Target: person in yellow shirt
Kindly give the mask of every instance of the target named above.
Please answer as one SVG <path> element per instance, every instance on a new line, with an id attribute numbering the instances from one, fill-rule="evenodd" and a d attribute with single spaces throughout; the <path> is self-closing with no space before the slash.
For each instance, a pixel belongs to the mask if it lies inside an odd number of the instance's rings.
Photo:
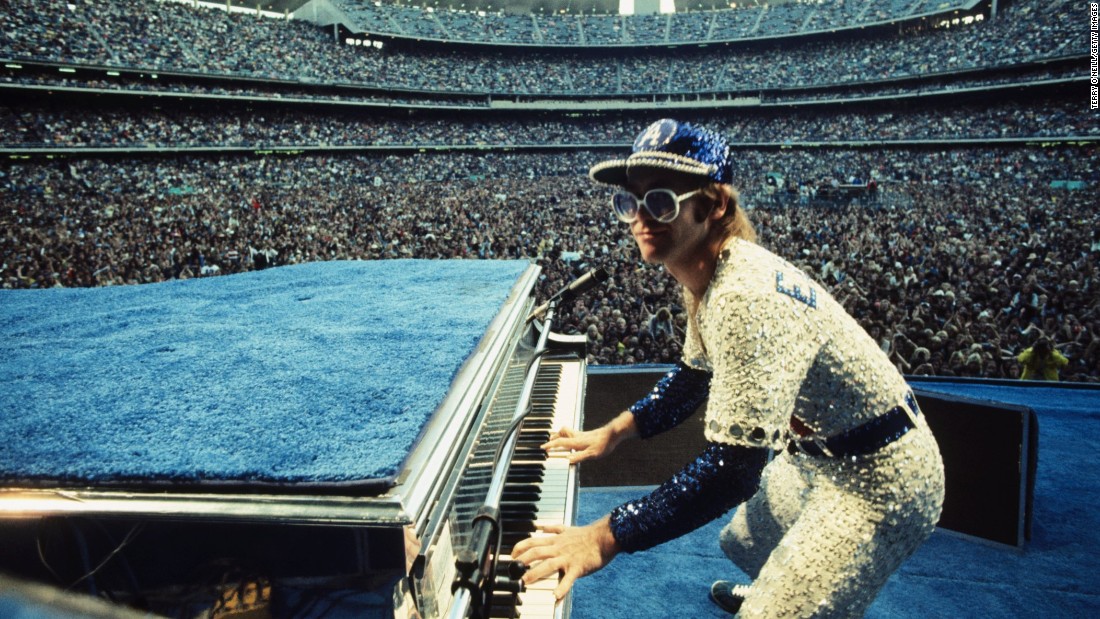
<path id="1" fill-rule="evenodd" d="M 1016 358 L 1022 365 L 1021 380 L 1037 380 L 1058 381 L 1060 377 L 1060 370 L 1068 364 L 1068 359 L 1054 348 L 1053 344 L 1049 338 L 1043 336 L 1031 347 L 1020 353 Z"/>

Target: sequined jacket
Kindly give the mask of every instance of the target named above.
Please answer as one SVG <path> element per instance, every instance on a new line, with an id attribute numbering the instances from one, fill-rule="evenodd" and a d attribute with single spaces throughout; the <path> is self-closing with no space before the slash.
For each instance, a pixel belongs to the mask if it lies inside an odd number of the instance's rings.
<path id="1" fill-rule="evenodd" d="M 795 427 L 800 438 L 810 435 L 828 437 L 870 420 L 905 402 L 909 387 L 876 343 L 827 291 L 787 261 L 748 241 L 732 240 L 721 252 L 716 270 L 705 295 L 697 300 L 685 291 L 691 312 L 682 362 L 660 380 L 654 389 L 630 408 L 641 436 L 645 439 L 681 423 L 706 399 L 706 437 L 709 443 L 705 451 L 652 493 L 611 510 L 610 527 L 621 549 L 630 553 L 673 539 L 707 523 L 750 497 L 756 491 L 769 449 L 784 449 Z"/>
<path id="2" fill-rule="evenodd" d="M 903 403 L 909 387 L 878 345 L 824 288 L 784 259 L 753 243 L 734 238 L 723 248 L 709 288 L 702 298 L 694 299 L 686 292 L 688 305 L 697 307 L 689 319 L 683 357 L 686 366 L 711 372 L 710 393 L 706 411 L 706 438 L 711 442 L 782 449 L 786 444 L 794 416 L 802 435 L 830 436 L 874 418 Z"/>

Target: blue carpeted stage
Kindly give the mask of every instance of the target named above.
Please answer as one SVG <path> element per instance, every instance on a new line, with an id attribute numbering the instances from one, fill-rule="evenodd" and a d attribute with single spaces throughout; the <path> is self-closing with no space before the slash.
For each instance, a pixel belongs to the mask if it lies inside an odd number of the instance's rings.
<path id="1" fill-rule="evenodd" d="M 389 261 L 377 263 L 325 263 L 202 281 L 94 290 L 7 291 L 0 302 L 0 427 L 6 444 L 0 451 L 0 482 L 23 485 L 148 484 L 335 485 L 386 479 L 398 469 L 408 448 L 527 263 Z M 870 610 L 869 618 L 1099 617 L 1100 515 L 1100 389 L 1091 386 L 919 380 L 919 389 L 1029 407 L 1038 414 L 1039 448 L 1031 540 L 1022 551 L 939 530 L 894 576 Z M 690 535 L 648 552 L 619 557 L 608 568 L 577 583 L 573 617 L 580 619 L 655 619 L 723 616 L 706 598 L 712 580 L 742 578 L 717 549 L 718 521 Z M 587 523 L 648 488 L 589 488 L 581 491 L 579 523 Z M 17 604 L 0 590 L 0 616 Z M 435 310 L 446 305 L 446 320 Z"/>
<path id="2" fill-rule="evenodd" d="M 1048 385 L 1039 386 L 1003 383 L 922 381 L 917 385 L 924 390 L 1031 407 L 1039 415 L 1039 462 L 1035 488 L 1032 539 L 1022 551 L 940 530 L 895 574 L 867 614 L 868 619 L 967 618 L 1089 618 L 1100 616 L 1100 594 L 1096 574 L 1100 572 L 1100 514 L 1100 388 Z M 573 613 L 579 618 L 622 619 L 657 619 L 725 616 L 706 599 L 712 580 L 746 578 L 735 570 L 717 547 L 716 539 L 723 522 L 715 522 L 686 537 L 641 554 L 620 556 L 606 569 L 578 582 Z M 578 521 L 585 524 L 648 488 L 582 490 Z"/>

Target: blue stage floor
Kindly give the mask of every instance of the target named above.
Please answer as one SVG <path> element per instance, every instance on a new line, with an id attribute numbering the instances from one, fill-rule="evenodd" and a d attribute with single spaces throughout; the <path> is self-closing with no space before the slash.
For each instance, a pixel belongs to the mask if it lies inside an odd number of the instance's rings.
<path id="1" fill-rule="evenodd" d="M 921 382 L 920 389 L 1026 406 L 1035 409 L 1039 425 L 1039 462 L 1035 487 L 1033 537 L 1023 551 L 988 543 L 941 530 L 936 532 L 890 580 L 867 614 L 868 619 L 1073 618 L 1100 618 L 1100 514 L 1100 389 L 1009 384 Z M 723 520 L 648 552 L 619 556 L 609 567 L 578 582 L 575 589 L 574 616 L 579 619 L 658 619 L 726 616 L 706 598 L 712 580 L 742 577 L 718 549 L 716 540 Z M 578 523 L 592 522 L 620 503 L 650 489 L 603 488 L 582 490 Z"/>

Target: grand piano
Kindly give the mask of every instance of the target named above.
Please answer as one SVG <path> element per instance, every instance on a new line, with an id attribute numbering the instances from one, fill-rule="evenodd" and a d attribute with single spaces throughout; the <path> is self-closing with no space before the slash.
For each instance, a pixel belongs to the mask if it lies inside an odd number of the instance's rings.
<path id="1" fill-rule="evenodd" d="M 250 611 L 273 617 L 457 617 L 564 618 L 570 614 L 570 599 L 554 600 L 555 578 L 523 590 L 517 580 L 523 569 L 506 556 L 513 544 L 547 523 L 573 524 L 578 478 L 566 458 L 537 448 L 557 427 L 581 428 L 586 375 L 584 338 L 553 333 L 554 304 L 534 312 L 539 267 L 525 263 L 476 261 L 386 261 L 312 264 L 196 281 L 77 291 L 0 291 L 1 377 L 9 387 L 0 396 L 0 428 L 9 444 L 0 455 L 0 577 L 27 584 L 26 603 L 54 607 L 71 596 L 92 595 L 113 607 L 166 616 L 227 616 Z M 303 346 L 323 348 L 279 370 L 283 379 L 249 382 L 247 389 L 228 389 L 209 367 L 160 360 L 184 350 L 218 362 L 232 381 L 231 363 L 267 363 Z M 364 381 L 377 395 L 394 382 L 430 382 L 428 363 L 454 378 L 440 389 L 396 398 L 367 397 L 382 408 L 329 413 L 326 403 L 361 398 Z M 385 449 L 295 436 L 285 440 L 303 418 L 324 420 L 315 430 L 325 439 L 351 425 L 371 427 L 390 440 Z M 107 353 L 130 359 L 134 366 L 117 368 L 123 375 L 147 377 L 132 398 L 149 401 L 116 412 L 104 403 L 120 388 L 102 374 Z M 139 426 L 166 440 L 170 472 L 150 464 Z M 251 463 L 249 433 L 293 453 L 272 468 L 262 447 Z M 244 434 L 242 443 L 210 461 L 196 457 L 229 434 Z M 235 410 L 263 400 L 265 420 L 241 433 L 233 423 L 253 417 Z M 324 381 L 316 399 L 287 396 L 292 381 Z M 203 312 L 198 344 L 182 341 L 178 324 L 193 324 L 194 312 Z M 203 406 L 226 411 L 211 416 L 214 431 L 185 422 Z M 343 331 L 367 317 L 396 324 Z M 444 354 L 423 354 L 442 341 L 461 343 Z M 272 327 L 279 335 L 232 339 Z M 93 349 L 90 369 L 72 360 Z M 356 390 L 344 398 L 340 391 L 351 382 Z M 402 426 L 422 408 L 423 418 Z M 338 379 L 351 370 L 356 380 Z"/>

